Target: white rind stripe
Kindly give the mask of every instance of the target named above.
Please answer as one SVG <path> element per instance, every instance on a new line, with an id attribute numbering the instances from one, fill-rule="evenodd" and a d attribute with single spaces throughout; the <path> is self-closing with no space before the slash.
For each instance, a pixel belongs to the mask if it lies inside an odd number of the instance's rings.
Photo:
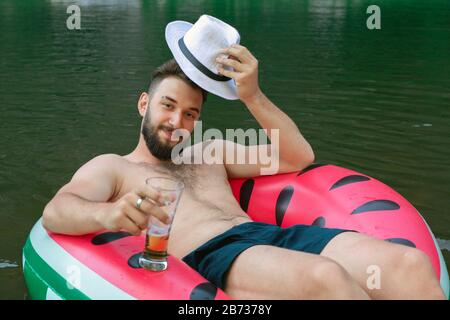
<path id="1" fill-rule="evenodd" d="M 49 288 L 48 287 L 46 294 L 46 300 L 64 300 L 52 290 Z"/>
<path id="2" fill-rule="evenodd" d="M 444 293 L 447 298 L 449 297 L 450 290 L 449 285 L 449 277 L 446 265 L 441 250 L 437 241 L 431 229 L 426 221 L 418 211 L 417 212 L 424 222 L 428 229 L 431 235 L 436 247 L 436 249 L 438 253 L 440 265 L 440 283 L 442 290 L 443 288 Z"/>
<path id="3" fill-rule="evenodd" d="M 67 283 L 68 288 L 72 287 L 76 287 L 87 296 L 92 299 L 109 300 L 127 300 L 135 298 L 112 284 L 90 269 L 81 263 L 69 254 L 50 237 L 42 226 L 42 217 L 34 226 L 30 234 L 30 240 L 34 249 L 41 258 L 62 277 L 68 280 Z"/>

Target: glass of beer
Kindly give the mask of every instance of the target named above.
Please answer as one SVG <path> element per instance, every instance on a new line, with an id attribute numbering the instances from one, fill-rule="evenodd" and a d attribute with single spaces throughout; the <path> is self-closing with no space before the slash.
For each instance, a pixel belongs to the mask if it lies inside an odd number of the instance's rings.
<path id="1" fill-rule="evenodd" d="M 162 271 L 167 269 L 167 252 L 170 230 L 181 195 L 184 189 L 184 184 L 180 181 L 166 177 L 154 177 L 146 179 L 146 185 L 160 193 L 165 200 L 161 209 L 167 213 L 169 217 L 169 221 L 166 225 L 153 216 L 150 217 L 146 233 L 145 247 L 144 251 L 139 259 L 139 265 L 148 270 L 157 271 Z"/>

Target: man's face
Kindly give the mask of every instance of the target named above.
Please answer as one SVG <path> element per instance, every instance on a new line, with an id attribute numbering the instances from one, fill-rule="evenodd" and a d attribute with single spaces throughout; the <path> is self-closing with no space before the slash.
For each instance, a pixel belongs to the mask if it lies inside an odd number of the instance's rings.
<path id="1" fill-rule="evenodd" d="M 194 129 L 195 121 L 199 119 L 203 100 L 201 90 L 193 88 L 180 79 L 174 77 L 170 77 L 161 81 L 161 82 L 151 94 L 151 98 L 144 117 L 142 128 L 142 133 L 147 146 L 152 155 L 161 160 L 165 161 L 171 159 L 171 152 L 173 148 L 179 141 L 171 141 L 172 133 L 175 129 L 184 129 L 191 133 Z"/>

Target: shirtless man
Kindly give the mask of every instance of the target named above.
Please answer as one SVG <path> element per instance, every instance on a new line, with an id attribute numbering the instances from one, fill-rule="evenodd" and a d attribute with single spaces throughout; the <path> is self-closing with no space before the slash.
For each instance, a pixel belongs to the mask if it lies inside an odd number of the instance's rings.
<path id="1" fill-rule="evenodd" d="M 439 299 L 445 297 L 426 254 L 416 249 L 375 239 L 360 233 L 306 226 L 290 229 L 291 235 L 299 238 L 298 246 L 309 241 L 306 234 L 322 237 L 326 245 L 317 247 L 314 252 L 258 243 L 242 247 L 238 236 L 279 234 L 283 228 L 271 226 L 267 229 L 260 223 L 253 223 L 234 198 L 228 182 L 229 178 L 258 176 L 263 164 L 172 164 L 170 154 L 177 141 L 170 141 L 174 129 L 185 129 L 192 133 L 195 121 L 199 118 L 206 93 L 187 78 L 176 63 L 171 60 L 156 70 L 149 91 L 141 94 L 137 105 L 139 113 L 143 118 L 139 142 L 132 152 L 123 156 L 112 154 L 101 155 L 89 161 L 76 172 L 70 182 L 60 189 L 44 210 L 43 223 L 47 230 L 58 233 L 80 235 L 107 229 L 113 231 L 125 230 L 137 236 L 145 229 L 150 215 L 164 221 L 167 217 L 158 206 L 144 200 L 139 209 L 136 205 L 138 199 L 146 197 L 158 201 L 158 195 L 145 188 L 146 177 L 164 175 L 173 176 L 186 184 L 172 228 L 168 250 L 170 254 L 186 262 L 235 299 Z M 221 73 L 236 80 L 239 97 L 261 126 L 266 129 L 279 129 L 279 173 L 301 170 L 313 162 L 314 156 L 312 149 L 292 120 L 268 99 L 261 91 L 258 84 L 258 63 L 251 53 L 242 45 L 232 45 L 225 52 L 235 58 L 218 61 L 223 65 L 233 67 L 234 72 L 221 68 Z M 367 267 L 377 265 L 381 271 L 381 288 L 372 290 L 367 287 Z M 242 146 L 230 141 L 209 141 L 204 143 L 223 143 L 224 148 L 231 148 L 240 153 L 248 153 L 258 146 Z M 237 241 L 234 245 L 220 239 L 230 239 L 230 232 Z"/>

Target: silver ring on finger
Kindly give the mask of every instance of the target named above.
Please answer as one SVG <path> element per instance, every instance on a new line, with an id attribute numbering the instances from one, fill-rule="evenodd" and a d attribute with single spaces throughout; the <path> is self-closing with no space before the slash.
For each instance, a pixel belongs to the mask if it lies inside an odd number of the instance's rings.
<path id="1" fill-rule="evenodd" d="M 146 224 L 144 225 L 137 225 L 140 230 L 142 231 L 146 229 L 147 229 L 147 225 Z"/>
<path id="2" fill-rule="evenodd" d="M 137 209 L 140 209 L 143 202 L 143 199 L 140 197 L 139 197 L 136 202 L 136 205 Z"/>

